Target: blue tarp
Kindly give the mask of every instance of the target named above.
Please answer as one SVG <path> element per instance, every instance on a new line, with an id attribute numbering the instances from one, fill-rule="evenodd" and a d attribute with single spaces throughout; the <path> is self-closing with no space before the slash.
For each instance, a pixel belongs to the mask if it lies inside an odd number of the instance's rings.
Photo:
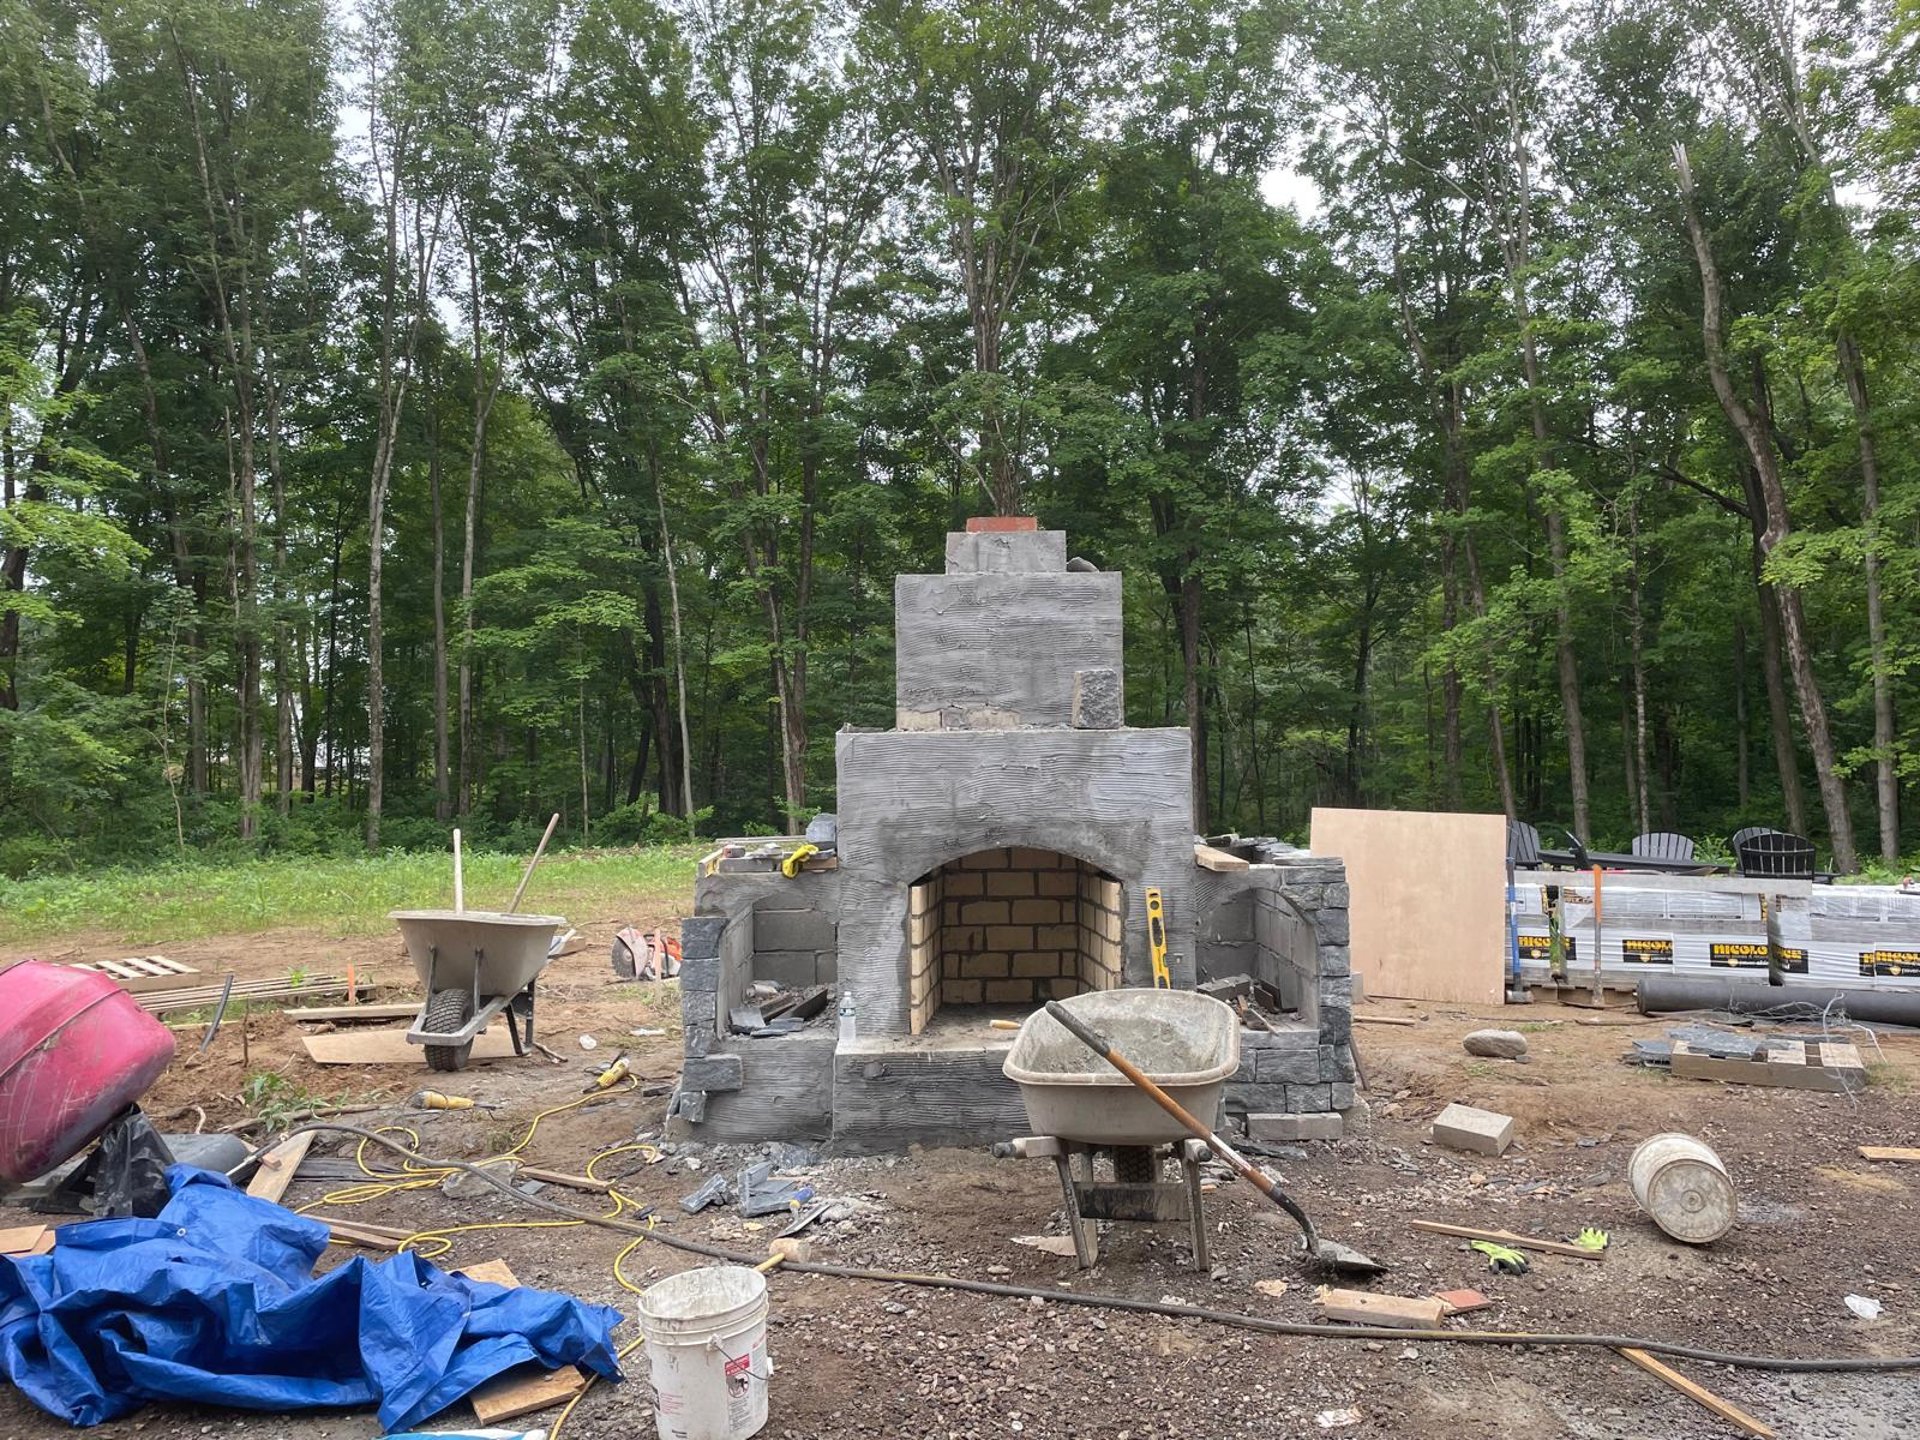
<path id="1" fill-rule="evenodd" d="M 621 1312 L 550 1292 L 468 1281 L 405 1253 L 377 1263 L 358 1257 L 316 1279 L 310 1273 L 329 1240 L 326 1226 L 245 1194 L 216 1173 L 176 1165 L 167 1172 L 173 1198 L 156 1219 L 106 1219 L 65 1226 L 52 1253 L 0 1264 L 0 1362 L 8 1378 L 42 1409 L 82 1427 L 123 1416 L 151 1400 L 190 1401 L 259 1410 L 293 1410 L 378 1403 L 380 1421 L 389 1430 L 406 1429 L 433 1415 L 489 1378 L 522 1362 L 583 1365 L 608 1378 L 620 1378 L 610 1334 Z"/>

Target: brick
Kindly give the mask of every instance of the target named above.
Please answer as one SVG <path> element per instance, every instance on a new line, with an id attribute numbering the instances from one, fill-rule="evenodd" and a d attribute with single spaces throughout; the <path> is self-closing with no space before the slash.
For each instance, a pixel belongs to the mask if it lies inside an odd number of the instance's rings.
<path id="1" fill-rule="evenodd" d="M 984 999 L 986 1003 L 1031 1003 L 1034 997 L 1033 982 L 1026 980 L 993 980 L 984 983 Z"/>
<path id="2" fill-rule="evenodd" d="M 1011 952 L 1034 949 L 1033 930 L 1031 926 L 998 925 L 989 927 L 986 932 L 986 947 L 995 950 Z"/>
<path id="3" fill-rule="evenodd" d="M 1246 1118 L 1248 1135 L 1253 1139 L 1274 1142 L 1330 1141 L 1342 1138 L 1345 1126 L 1343 1118 L 1339 1114 L 1328 1112 L 1309 1114 L 1249 1114 Z"/>
<path id="4" fill-rule="evenodd" d="M 1472 1153 L 1499 1156 L 1505 1152 L 1512 1141 L 1514 1122 L 1511 1116 L 1454 1103 L 1448 1105 L 1432 1122 L 1432 1139 L 1438 1144 Z"/>
<path id="5" fill-rule="evenodd" d="M 978 872 L 949 870 L 942 872 L 941 889 L 948 900 L 984 895 L 986 876 Z"/>
<path id="6" fill-rule="evenodd" d="M 1286 1110 L 1295 1113 L 1320 1113 L 1332 1109 L 1330 1085 L 1322 1083 L 1306 1085 L 1289 1084 L 1285 1086 L 1286 1098 Z"/>
<path id="7" fill-rule="evenodd" d="M 720 961 L 716 955 L 697 959 L 683 959 L 681 971 L 679 978 L 683 992 L 708 993 L 717 992 L 719 985 Z"/>
<path id="8" fill-rule="evenodd" d="M 1016 924 L 1029 924 L 1051 926 L 1056 925 L 1061 921 L 1062 906 L 1060 900 L 1049 898 L 1041 898 L 1014 900 L 1011 905 L 1011 921 Z"/>
<path id="9" fill-rule="evenodd" d="M 946 1003 L 955 1004 L 981 1004 L 984 982 L 976 980 L 962 980 L 954 979 L 943 982 L 943 997 Z"/>
<path id="10" fill-rule="evenodd" d="M 693 916 L 682 920 L 680 935 L 683 959 L 703 959 L 717 957 L 720 952 L 720 942 L 729 922 L 726 916 Z"/>
<path id="11" fill-rule="evenodd" d="M 1069 952 L 1078 951 L 1081 947 L 1081 933 L 1078 926 L 1070 924 L 1056 924 L 1037 927 L 1035 941 L 1036 948 Z"/>
<path id="12" fill-rule="evenodd" d="M 1015 977 L 1037 978 L 1058 976 L 1064 973 L 1062 956 L 1056 952 L 1023 952 L 1013 955 L 1011 974 Z"/>
<path id="13" fill-rule="evenodd" d="M 702 1058 L 690 1058 L 684 1062 L 680 1085 L 683 1090 L 696 1090 L 708 1093 L 736 1091 L 742 1088 L 744 1081 L 742 1058 L 736 1054 L 715 1053 Z"/>
<path id="14" fill-rule="evenodd" d="M 1036 872 L 1033 877 L 1039 895 L 1071 898 L 1079 891 L 1079 880 L 1075 873 L 1070 871 L 1053 870 Z"/>
<path id="15" fill-rule="evenodd" d="M 1038 518 L 1029 516 L 1006 516 L 996 515 L 969 517 L 966 523 L 966 533 L 1005 533 L 1038 531 Z"/>
<path id="16" fill-rule="evenodd" d="M 1088 988 L 1079 979 L 1069 976 L 1062 976 L 1038 981 L 1036 985 L 1045 999 L 1066 999 L 1083 992 Z"/>
<path id="17" fill-rule="evenodd" d="M 1005 925 L 1010 919 L 1010 902 L 1003 900 L 982 899 L 967 902 L 961 907 L 959 917 L 961 921 L 971 925 Z M 996 875 L 988 878 L 997 879 L 1002 878 Z"/>
<path id="18" fill-rule="evenodd" d="M 960 976 L 969 979 L 1003 979 L 1009 975 L 1009 960 L 1005 954 L 993 953 L 982 953 L 961 957 L 959 969 Z"/>
<path id="19" fill-rule="evenodd" d="M 1010 898 L 1033 896 L 1036 888 L 1036 877 L 1031 871 L 1017 870 L 995 872 L 985 876 L 987 895 Z"/>
<path id="20" fill-rule="evenodd" d="M 1322 1080 L 1319 1052 L 1316 1047 L 1304 1050 L 1260 1049 L 1255 1052 L 1255 1066 L 1256 1080 L 1262 1084 L 1313 1085 Z"/>

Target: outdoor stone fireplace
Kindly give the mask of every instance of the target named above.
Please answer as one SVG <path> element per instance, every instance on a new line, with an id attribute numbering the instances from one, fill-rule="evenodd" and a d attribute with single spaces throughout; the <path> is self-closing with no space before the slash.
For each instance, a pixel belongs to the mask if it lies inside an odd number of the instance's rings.
<path id="1" fill-rule="evenodd" d="M 1188 989 L 1236 959 L 1293 1008 L 1277 1028 L 1243 1031 L 1247 1054 L 1286 1048 L 1288 1060 L 1247 1061 L 1228 1108 L 1327 1110 L 1352 1101 L 1342 867 L 1270 841 L 1238 844 L 1246 868 L 1225 875 L 1199 866 L 1191 819 L 1189 731 L 1125 726 L 1120 576 L 1067 558 L 1065 533 L 995 518 L 948 537 L 945 573 L 896 579 L 896 727 L 886 731 L 841 730 L 836 740 L 838 815 L 814 827 L 832 848 L 790 878 L 750 840 L 727 843 L 701 864 L 693 916 L 683 924 L 686 1066 L 671 1109 L 675 1126 L 715 1140 L 830 1137 L 852 1149 L 1000 1139 L 1025 1127 L 1017 1092 L 999 1071 L 1012 1035 L 987 1024 L 1087 990 L 1153 984 L 1146 920 L 1147 890 L 1158 890 L 1165 912 L 1172 984 Z M 729 1022 L 756 985 L 832 986 L 834 1005 L 791 1033 L 747 1035 Z M 833 1012 L 851 1002 L 854 1037 L 841 1039 Z"/>

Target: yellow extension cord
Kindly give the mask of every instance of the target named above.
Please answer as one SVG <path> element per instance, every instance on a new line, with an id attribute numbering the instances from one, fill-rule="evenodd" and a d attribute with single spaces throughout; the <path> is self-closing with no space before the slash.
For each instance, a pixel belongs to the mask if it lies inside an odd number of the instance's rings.
<path id="1" fill-rule="evenodd" d="M 354 1158 L 369 1181 L 331 1192 L 297 1209 L 302 1215 L 316 1208 L 361 1205 L 399 1193 L 439 1187 L 447 1178 L 462 1172 L 455 1168 L 422 1166 L 407 1160 L 399 1171 L 377 1171 L 366 1159 L 367 1139 L 360 1140 Z M 574 1228 L 585 1225 L 587 1221 L 499 1221 L 428 1228 L 409 1235 L 396 1248 L 430 1260 L 442 1258 L 454 1248 L 453 1236 L 487 1231 Z M 536 1114 L 515 1145 L 488 1160 L 518 1158 L 527 1148 L 544 1119 L 609 1098 L 618 1091 L 597 1091 Z M 587 1178 L 599 1180 L 594 1167 L 623 1153 L 659 1154 L 651 1144 L 628 1143 L 597 1152 L 583 1169 Z M 636 1236 L 616 1254 L 610 1270 L 616 1282 L 629 1293 L 640 1294 L 643 1290 L 624 1275 L 622 1263 L 647 1237 Z M 589 1372 L 585 1385 L 565 1406 L 547 1431 L 548 1440 L 556 1440 L 565 1423 L 599 1377 Z M 644 1207 L 611 1186 L 607 1192 L 615 1207 L 601 1218 L 618 1218 Z M 409 1149 L 420 1149 L 420 1137 L 409 1126 L 381 1126 L 373 1133 L 405 1136 Z M 637 1336 L 615 1352 L 622 1360 L 642 1343 L 645 1336 Z M 637 1080 L 625 1088 L 637 1088 Z"/>

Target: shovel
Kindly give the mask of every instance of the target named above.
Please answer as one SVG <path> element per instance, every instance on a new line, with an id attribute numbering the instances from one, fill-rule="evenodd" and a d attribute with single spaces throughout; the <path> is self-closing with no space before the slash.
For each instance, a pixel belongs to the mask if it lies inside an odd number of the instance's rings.
<path id="1" fill-rule="evenodd" d="M 1306 1212 L 1261 1168 L 1253 1164 L 1177 1102 L 1157 1084 L 1057 1001 L 1046 1002 L 1048 1014 L 1163 1108 L 1187 1130 L 1200 1139 L 1240 1177 L 1285 1211 L 1301 1227 L 1307 1256 L 1340 1272 L 1361 1275 L 1376 1275 L 1385 1272 L 1386 1266 L 1347 1246 L 1320 1238 Z"/>

